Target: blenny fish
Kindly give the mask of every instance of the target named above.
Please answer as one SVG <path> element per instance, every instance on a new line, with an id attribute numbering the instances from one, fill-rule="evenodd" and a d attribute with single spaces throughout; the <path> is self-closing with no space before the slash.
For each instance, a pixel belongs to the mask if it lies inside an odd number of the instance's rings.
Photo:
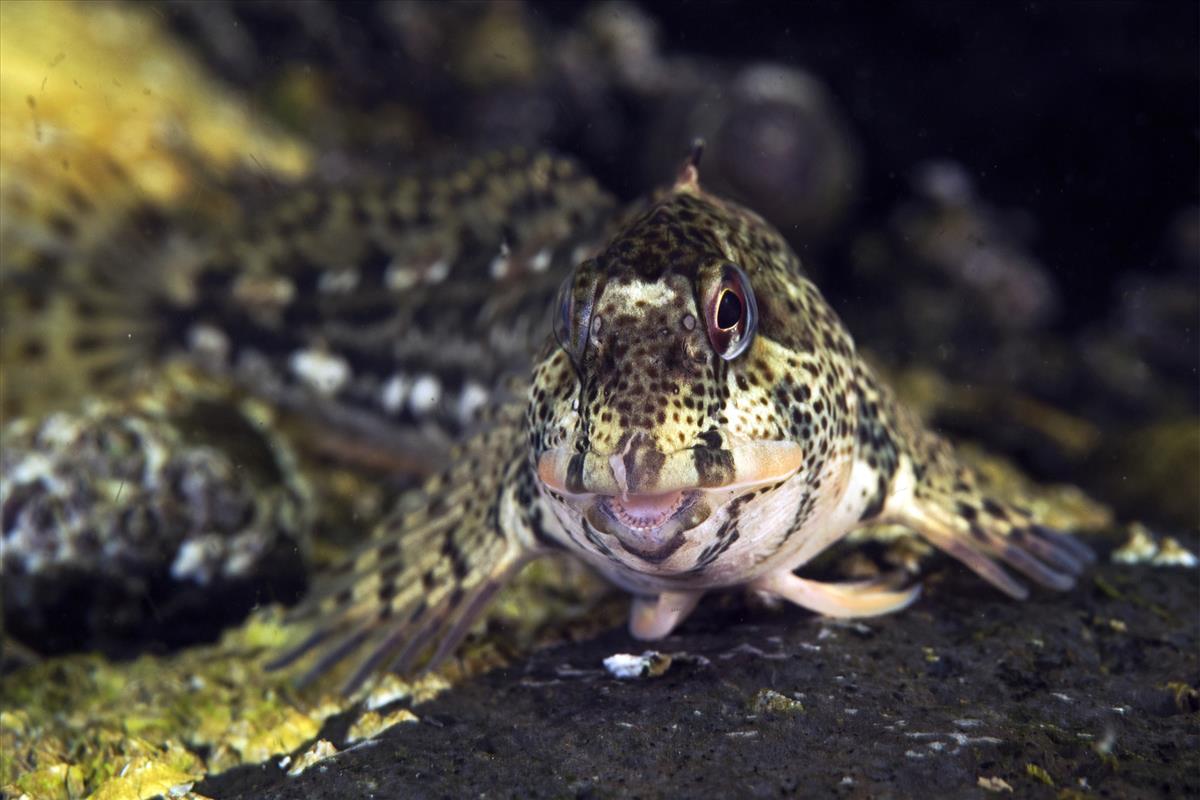
<path id="1" fill-rule="evenodd" d="M 346 685 L 353 689 L 377 671 L 435 666 L 451 654 L 505 583 L 538 556 L 565 550 L 632 595 L 629 629 L 648 641 L 668 635 L 709 591 L 743 586 L 833 617 L 865 617 L 903 610 L 920 592 L 893 577 L 827 584 L 796 575 L 796 570 L 868 522 L 894 522 L 952 556 L 1014 599 L 1029 592 L 1008 568 L 1049 589 L 1068 590 L 1093 556 L 1075 538 L 1037 524 L 1029 510 L 988 495 L 948 444 L 903 407 L 858 354 L 854 341 L 780 233 L 752 211 L 707 192 L 700 183 L 698 148 L 670 186 L 623 210 L 570 159 L 518 149 L 468 160 L 464 165 L 346 188 L 299 191 L 247 215 L 242 227 L 210 246 L 172 281 L 108 270 L 109 303 L 82 303 L 84 323 L 135 298 L 142 357 L 184 359 L 304 418 L 332 451 L 445 465 L 376 526 L 366 545 L 318 586 L 295 616 L 314 620 L 313 634 L 276 660 L 279 667 L 317 650 L 310 677 L 363 652 Z M 80 354 L 128 350 L 121 325 L 70 340 Z M 48 351 L 29 334 L 7 363 Z"/>

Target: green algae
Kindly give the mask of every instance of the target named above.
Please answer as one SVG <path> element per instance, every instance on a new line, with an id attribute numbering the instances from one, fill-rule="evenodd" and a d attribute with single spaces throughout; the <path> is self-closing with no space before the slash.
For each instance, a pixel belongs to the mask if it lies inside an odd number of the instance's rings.
<path id="1" fill-rule="evenodd" d="M 356 741 L 374 736 L 394 725 L 413 722 L 418 718 L 402 705 L 424 703 L 467 677 L 507 663 L 514 654 L 538 641 L 556 637 L 551 629 L 581 617 L 600 587 L 597 579 L 578 580 L 578 570 L 557 570 L 552 560 L 526 571 L 502 598 L 489 619 L 487 634 L 469 639 L 459 658 L 432 674 L 411 681 L 387 674 L 348 698 L 339 695 L 340 671 L 302 692 L 294 687 L 292 671 L 267 671 L 265 664 L 303 631 L 285 624 L 282 608 L 263 608 L 215 644 L 195 647 L 166 656 L 144 655 L 134 660 L 113 662 L 98 654 L 79 654 L 43 660 L 12 671 L 0 683 L 0 728 L 0 790 L 14 796 L 70 798 L 88 795 L 109 798 L 149 797 L 172 790 L 184 791 L 187 784 L 240 765 L 258 763 L 299 752 L 317 739 L 329 718 L 349 711 L 351 737 Z"/>
<path id="2" fill-rule="evenodd" d="M 264 661 L 292 635 L 281 623 L 278 608 L 257 613 L 243 626 L 230 632 L 216 645 L 195 648 L 165 657 L 146 655 L 129 662 L 111 662 L 98 655 L 86 654 L 46 660 L 7 675 L 0 687 L 0 704 L 9 709 L 2 718 L 6 742 L 3 755 L 4 791 L 38 797 L 75 797 L 85 792 L 111 798 L 152 796 L 200 779 L 208 773 L 294 751 L 316 736 L 324 720 L 352 704 L 321 686 L 310 692 L 295 692 L 287 674 L 264 670 Z"/>
<path id="3" fill-rule="evenodd" d="M 128 662 L 112 662 L 92 653 L 45 660 L 7 675 L 0 685 L 0 704 L 15 711 L 5 713 L 4 791 L 38 796 L 80 796 L 79 788 L 100 797 L 128 797 L 133 786 L 169 788 L 202 778 L 206 772 L 262 759 L 276 752 L 288 752 L 316 733 L 323 715 L 322 698 L 294 694 L 285 675 L 260 669 L 264 657 L 287 638 L 276 610 L 257 614 L 248 624 L 227 634 L 220 643 L 165 657 L 145 655 Z M 44 794 L 54 780 L 57 794 Z"/>
<path id="4" fill-rule="evenodd" d="M 1039 782 L 1044 784 L 1054 789 L 1056 785 L 1050 774 L 1045 769 L 1034 763 L 1028 763 L 1026 766 L 1026 771 L 1028 775 Z"/>

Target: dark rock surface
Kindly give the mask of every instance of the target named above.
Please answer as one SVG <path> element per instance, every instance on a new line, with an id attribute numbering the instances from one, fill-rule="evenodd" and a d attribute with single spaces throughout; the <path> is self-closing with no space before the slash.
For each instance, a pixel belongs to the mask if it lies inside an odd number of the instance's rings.
<path id="1" fill-rule="evenodd" d="M 601 665 L 608 655 L 647 649 L 616 629 L 590 641 L 540 650 L 521 663 L 483 675 L 415 708 L 420 724 L 401 724 L 290 779 L 274 764 L 238 769 L 196 785 L 195 791 L 212 798 L 619 797 L 839 796 L 848 797 L 989 796 L 980 779 L 1004 780 L 1018 797 L 1193 797 L 1200 793 L 1200 588 L 1196 570 L 1104 565 L 1089 574 L 1080 588 L 1067 595 L 1038 594 L 1026 603 L 1009 602 L 958 567 L 945 565 L 926 578 L 927 595 L 906 613 L 862 623 L 839 624 L 790 609 L 774 612 L 711 598 L 694 620 L 657 648 L 674 659 L 662 677 L 617 681 Z M 334 725 L 323 733 L 342 746 Z"/>

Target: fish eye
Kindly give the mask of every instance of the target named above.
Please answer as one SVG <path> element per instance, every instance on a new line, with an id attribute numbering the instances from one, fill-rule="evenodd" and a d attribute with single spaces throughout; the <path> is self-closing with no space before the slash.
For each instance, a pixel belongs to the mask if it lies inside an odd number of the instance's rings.
<path id="1" fill-rule="evenodd" d="M 725 264 L 720 269 L 719 278 L 708 295 L 705 311 L 710 342 L 723 359 L 730 360 L 742 354 L 752 342 L 757 326 L 757 308 L 752 288 L 746 273 L 734 264 Z"/>
<path id="2" fill-rule="evenodd" d="M 571 319 L 573 315 L 574 301 L 573 292 L 574 272 L 563 281 L 558 290 L 555 303 L 554 327 L 553 331 L 556 339 L 561 346 L 568 349 L 569 334 Z"/>
<path id="3" fill-rule="evenodd" d="M 555 339 L 577 365 L 582 361 L 592 323 L 592 311 L 596 282 L 594 272 L 586 269 L 586 262 L 571 273 L 559 288 L 555 306 L 553 331 Z"/>

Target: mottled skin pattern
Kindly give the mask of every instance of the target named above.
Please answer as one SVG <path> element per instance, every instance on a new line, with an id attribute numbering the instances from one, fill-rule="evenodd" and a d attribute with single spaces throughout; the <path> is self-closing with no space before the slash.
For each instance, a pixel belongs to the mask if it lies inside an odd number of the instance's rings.
<path id="1" fill-rule="evenodd" d="M 296 613 L 317 620 L 314 633 L 279 661 L 280 665 L 319 649 L 313 677 L 361 649 L 368 653 L 348 682 L 353 687 L 378 670 L 436 664 L 452 652 L 499 588 L 530 559 L 566 549 L 634 595 L 631 631 L 643 639 L 669 634 L 707 590 L 745 586 L 832 616 L 867 616 L 903 608 L 918 594 L 888 578 L 855 584 L 820 584 L 792 573 L 857 526 L 874 521 L 900 522 L 1016 598 L 1027 593 L 1001 563 L 1050 588 L 1069 589 L 1091 555 L 1070 538 L 1034 525 L 1028 512 L 982 495 L 948 446 L 903 409 L 857 355 L 853 341 L 780 235 L 755 214 L 705 192 L 690 161 L 675 185 L 629 210 L 600 238 L 612 201 L 568 161 L 519 152 L 483 159 L 436 179 L 386 183 L 358 192 L 303 194 L 252 221 L 191 271 L 185 297 L 160 302 L 161 351 L 173 350 L 265 398 L 332 426 L 325 437 L 357 436 L 388 452 L 422 447 L 432 426 L 463 442 L 422 494 L 378 524 L 369 543 Z M 539 336 L 546 340 L 530 372 L 527 352 Z M 569 272 L 555 302 L 553 288 Z"/>
<path id="2" fill-rule="evenodd" d="M 353 686 L 382 665 L 411 668 L 429 641 L 440 641 L 430 665 L 449 654 L 502 581 L 538 554 L 564 547 L 634 595 L 630 630 L 642 639 L 666 636 L 708 589 L 748 585 L 828 615 L 865 616 L 901 609 L 918 594 L 884 581 L 824 585 L 795 576 L 794 570 L 862 523 L 887 520 L 903 523 L 1016 598 L 1027 591 L 999 565 L 1004 562 L 1048 588 L 1068 589 L 1091 555 L 1068 537 L 1033 525 L 1027 512 L 981 495 L 946 443 L 922 428 L 858 358 L 852 340 L 781 237 L 755 214 L 704 193 L 690 164 L 675 186 L 628 215 L 606 245 L 574 270 L 560 295 L 556 330 L 535 365 L 524 416 L 514 402 L 487 435 L 467 443 L 452 469 L 426 486 L 430 505 L 392 524 L 313 609 L 327 624 L 282 661 L 297 657 L 330 636 L 341 635 L 312 670 L 315 675 L 366 643 L 372 652 L 349 682 Z M 757 328 L 744 351 L 732 356 L 715 317 L 719 292 L 738 283 L 732 264 L 748 278 L 757 307 Z"/>
<path id="3" fill-rule="evenodd" d="M 62 202 L 74 214 L 45 220 L 47 246 L 25 253 L 7 250 L 1 359 L 9 378 L 3 388 L 4 412 L 11 417 L 86 393 L 82 387 L 112 391 L 134 366 L 182 354 L 214 374 L 229 376 L 261 398 L 349 436 L 398 452 L 427 454 L 445 449 L 474 423 L 497 383 L 510 373 L 527 374 L 531 354 L 544 338 L 547 310 L 562 277 L 609 218 L 615 201 L 569 159 L 517 148 L 384 177 L 361 178 L 336 186 L 302 186 L 268 199 L 248 198 L 237 225 L 219 236 L 169 248 L 147 241 L 148 217 L 155 227 L 178 231 L 180 222 L 134 206 L 125 229 L 108 220 L 109 239 L 100 249 L 77 237 L 95 227 L 69 199 Z M 69 185 L 63 192 L 73 198 L 79 189 Z"/>

